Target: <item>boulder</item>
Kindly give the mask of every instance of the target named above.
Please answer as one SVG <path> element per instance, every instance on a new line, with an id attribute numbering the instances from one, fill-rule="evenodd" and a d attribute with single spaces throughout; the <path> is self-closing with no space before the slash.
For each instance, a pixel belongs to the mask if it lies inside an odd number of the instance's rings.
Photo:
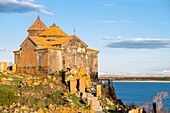
<path id="1" fill-rule="evenodd" d="M 20 107 L 20 109 L 27 110 L 29 110 L 29 107 L 25 105 L 24 105 Z"/>
<path id="2" fill-rule="evenodd" d="M 38 113 L 45 113 L 43 109 L 44 108 L 39 108 L 37 112 Z"/>

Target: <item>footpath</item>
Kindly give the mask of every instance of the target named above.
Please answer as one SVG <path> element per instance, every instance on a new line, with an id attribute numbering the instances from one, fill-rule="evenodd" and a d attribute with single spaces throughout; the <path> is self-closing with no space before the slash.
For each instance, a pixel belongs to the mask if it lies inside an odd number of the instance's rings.
<path id="1" fill-rule="evenodd" d="M 97 97 L 96 97 L 90 93 L 87 93 L 87 97 L 88 105 L 90 105 L 90 109 L 94 110 L 95 113 L 104 113 L 102 110 L 102 106 L 101 106 L 99 101 Z"/>

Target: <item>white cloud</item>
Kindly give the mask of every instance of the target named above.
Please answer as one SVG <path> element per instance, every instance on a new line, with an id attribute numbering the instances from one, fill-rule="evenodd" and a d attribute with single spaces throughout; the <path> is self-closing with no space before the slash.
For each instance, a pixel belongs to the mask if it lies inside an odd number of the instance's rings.
<path id="1" fill-rule="evenodd" d="M 160 72 L 164 73 L 169 73 L 170 75 L 170 70 L 164 70 Z"/>
<path id="2" fill-rule="evenodd" d="M 45 11 L 46 10 L 40 9 L 40 13 L 41 12 L 48 15 L 53 15 L 53 13 Z"/>
<path id="3" fill-rule="evenodd" d="M 41 11 L 39 12 L 46 14 L 50 14 L 50 15 L 53 13 L 44 10 L 44 6 L 42 5 L 32 3 L 35 1 L 33 0 L 21 0 L 23 1 L 19 0 L 21 1 L 17 0 L 0 0 L 0 13 L 17 13 L 21 14 L 25 13 L 36 12 Z"/>
<path id="4" fill-rule="evenodd" d="M 120 39 L 124 38 L 120 35 L 119 36 L 113 37 L 106 37 L 102 39 L 104 40 L 111 40 Z"/>
<path id="5" fill-rule="evenodd" d="M 11 51 L 11 50 L 4 48 L 0 47 L 0 52 L 3 51 Z"/>
<path id="6" fill-rule="evenodd" d="M 110 37 L 107 37 L 103 38 L 103 40 L 113 40 L 115 38 Z"/>
<path id="7" fill-rule="evenodd" d="M 122 38 L 122 36 L 118 36 L 115 38 L 120 39 Z"/>
<path id="8" fill-rule="evenodd" d="M 135 38 L 131 39 L 125 39 L 117 40 L 113 41 L 108 44 L 107 43 L 107 47 L 114 48 L 120 48 L 135 49 L 153 49 L 166 48 L 170 48 L 170 39 L 166 39 L 150 38 Z"/>
<path id="9" fill-rule="evenodd" d="M 162 71 L 158 71 L 144 72 L 138 72 L 136 71 L 122 74 L 122 75 L 127 76 L 156 76 L 154 77 L 159 76 L 159 77 L 164 76 L 170 76 L 170 70 L 164 70 Z"/>

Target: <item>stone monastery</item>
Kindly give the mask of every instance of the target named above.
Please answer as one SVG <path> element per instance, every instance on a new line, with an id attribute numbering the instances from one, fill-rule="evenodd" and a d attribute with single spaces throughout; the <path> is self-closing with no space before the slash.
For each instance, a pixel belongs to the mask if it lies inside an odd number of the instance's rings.
<path id="1" fill-rule="evenodd" d="M 98 55 L 99 51 L 88 48 L 88 45 L 85 43 L 75 35 L 70 36 L 68 35 L 57 26 L 54 24 L 48 28 L 46 26 L 41 20 L 39 16 L 38 16 L 37 20 L 33 23 L 27 31 L 28 31 L 28 35 L 24 41 L 22 43 L 19 50 L 14 51 L 14 61 L 16 65 L 16 69 L 18 73 L 31 74 L 53 74 L 58 71 L 64 69 L 69 68 L 73 66 L 80 66 L 84 68 L 91 76 L 92 77 L 96 76 L 98 73 Z"/>

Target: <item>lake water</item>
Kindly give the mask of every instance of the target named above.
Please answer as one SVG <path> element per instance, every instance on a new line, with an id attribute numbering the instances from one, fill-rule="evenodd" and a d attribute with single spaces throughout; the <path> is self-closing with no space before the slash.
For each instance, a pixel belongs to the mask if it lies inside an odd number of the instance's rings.
<path id="1" fill-rule="evenodd" d="M 170 97 L 170 83 L 166 82 L 167 83 L 159 82 L 112 82 L 112 83 L 114 86 L 116 93 L 117 97 L 123 101 L 126 105 L 131 105 L 132 103 L 138 106 L 139 106 L 144 103 L 147 102 L 150 104 L 152 104 L 153 97 L 157 95 L 157 92 L 168 92 L 168 93 Z M 163 99 L 163 104 L 166 109 L 170 110 L 170 98 L 166 98 L 168 99 Z"/>

